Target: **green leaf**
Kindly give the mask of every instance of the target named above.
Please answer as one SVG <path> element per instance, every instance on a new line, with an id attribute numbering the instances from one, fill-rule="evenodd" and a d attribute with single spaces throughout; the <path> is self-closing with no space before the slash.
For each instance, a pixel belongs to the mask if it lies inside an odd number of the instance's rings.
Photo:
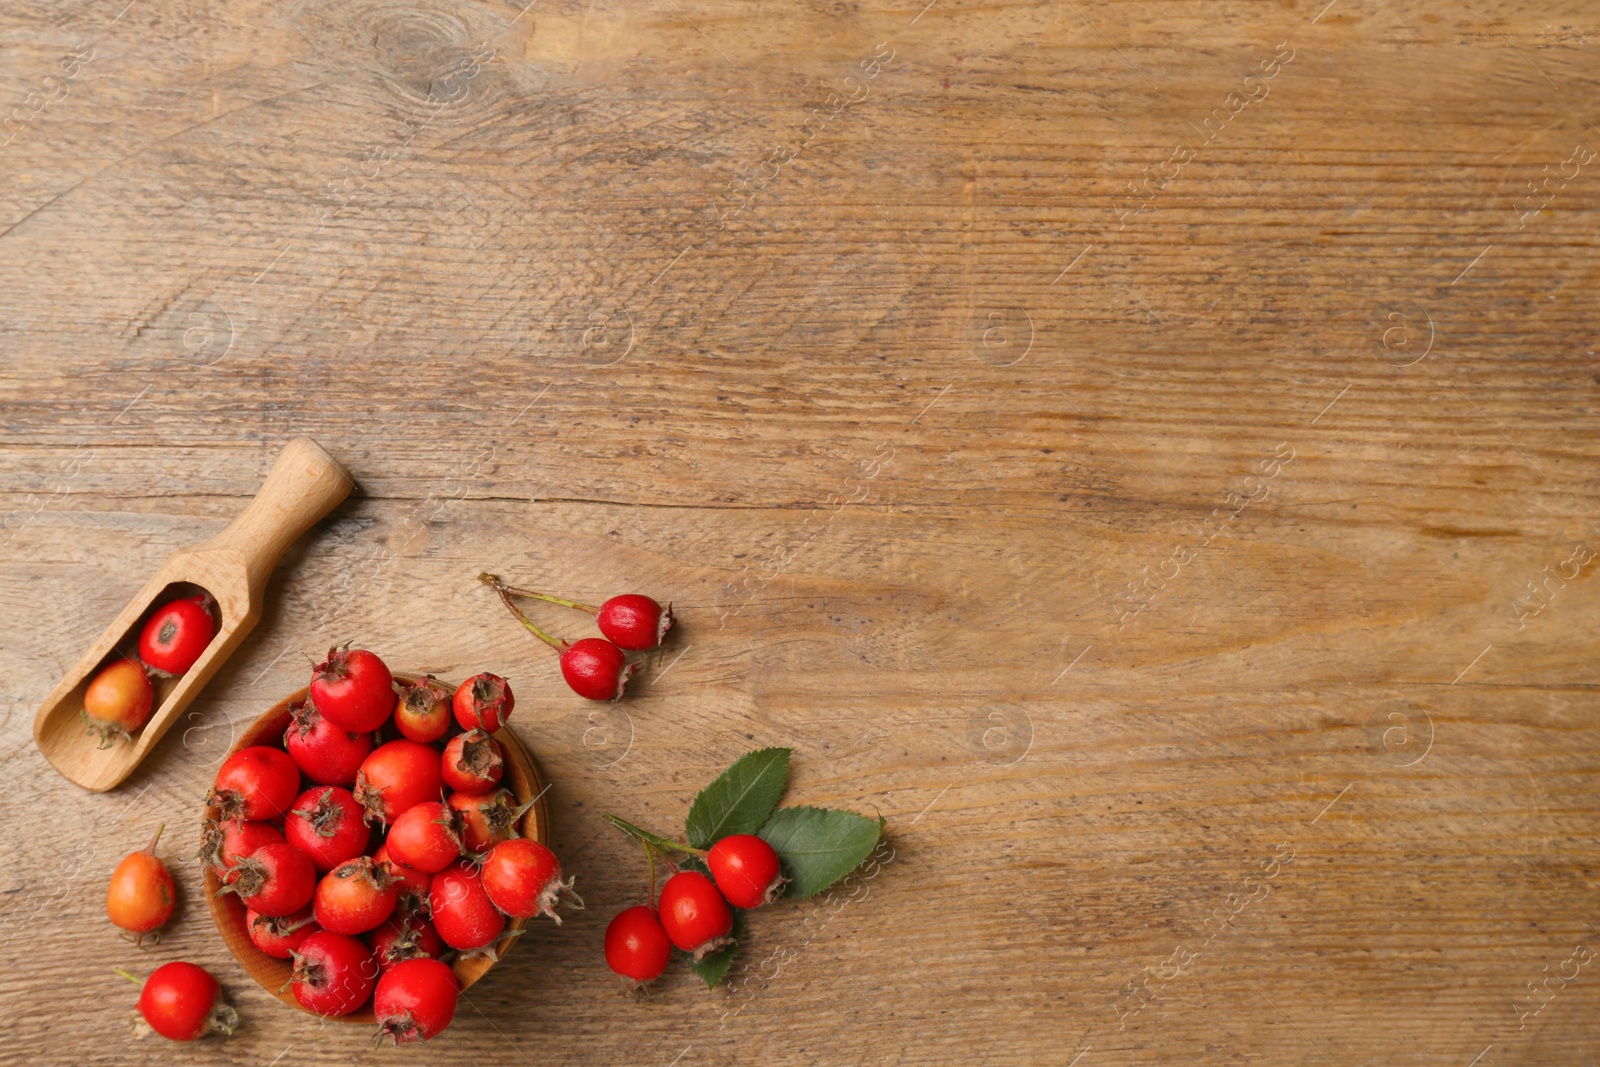
<path id="1" fill-rule="evenodd" d="M 708 989 L 715 988 L 724 978 L 733 960 L 743 936 L 745 927 L 743 913 L 741 909 L 733 909 L 733 925 L 731 933 L 734 943 L 719 952 L 709 955 L 697 963 L 690 960 L 689 965 L 692 971 L 706 982 Z"/>
<path id="2" fill-rule="evenodd" d="M 696 796 L 686 818 L 686 836 L 689 844 L 696 848 L 708 848 L 722 837 L 734 834 L 754 834 L 765 823 L 780 799 L 787 785 L 790 748 L 767 748 L 746 753 Z"/>
<path id="3" fill-rule="evenodd" d="M 851 872 L 869 856 L 881 838 L 883 819 L 870 819 L 852 812 L 811 807 L 777 809 L 758 832 L 777 852 L 789 882 L 784 895 L 791 897 L 809 897 L 827 889 Z"/>

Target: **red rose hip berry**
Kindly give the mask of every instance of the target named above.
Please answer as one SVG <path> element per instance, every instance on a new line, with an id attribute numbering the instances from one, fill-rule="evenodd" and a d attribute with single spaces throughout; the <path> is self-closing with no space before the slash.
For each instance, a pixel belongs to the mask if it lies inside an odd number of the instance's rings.
<path id="1" fill-rule="evenodd" d="M 512 595 L 531 596 L 591 611 L 599 610 L 569 601 L 507 586 L 495 575 L 481 573 L 478 580 L 494 588 L 508 609 L 528 631 L 559 653 L 561 671 L 569 687 L 580 695 L 593 700 L 617 700 L 622 696 L 627 681 L 638 667 L 638 663 L 628 664 L 620 647 L 603 638 L 588 638 L 573 642 L 552 636 L 529 619 L 512 601 Z"/>
<path id="2" fill-rule="evenodd" d="M 452 969 L 434 958 L 414 958 L 396 963 L 379 977 L 374 997 L 374 1008 L 379 1026 L 379 1040 L 389 1036 L 398 1045 L 431 1039 L 448 1027 L 456 1010 L 459 988 Z"/>
<path id="3" fill-rule="evenodd" d="M 202 594 L 194 597 L 174 600 L 161 606 L 147 620 L 142 628 L 138 644 L 139 658 L 150 668 L 165 676 L 183 675 L 197 661 L 215 635 L 216 623 L 205 602 L 208 598 Z"/>
<path id="4" fill-rule="evenodd" d="M 644 905 L 627 908 L 612 919 L 606 930 L 604 941 L 604 953 L 608 966 L 616 973 L 630 979 L 633 987 L 658 977 L 663 973 L 670 958 L 671 944 L 654 909 Z"/>
<path id="5" fill-rule="evenodd" d="M 397 909 L 413 910 L 426 904 L 426 900 L 431 882 L 432 874 L 397 862 L 392 856 L 386 843 L 374 853 L 374 862 L 385 866 L 399 891 L 400 899 L 397 903 Z"/>
<path id="6" fill-rule="evenodd" d="M 481 729 L 471 729 L 452 738 L 445 748 L 441 760 L 441 771 L 444 784 L 456 792 L 472 794 L 488 793 L 500 782 L 504 771 L 504 759 L 500 744 Z"/>
<path id="7" fill-rule="evenodd" d="M 291 976 L 292 991 L 298 1002 L 309 1011 L 323 1015 L 338 1016 L 348 1014 L 362 1006 L 372 992 L 378 970 L 371 952 L 356 938 L 323 930 L 310 935 L 293 955 L 294 964 Z"/>
<path id="8" fill-rule="evenodd" d="M 138 661 L 124 658 L 113 662 L 97 673 L 86 687 L 83 697 L 82 718 L 90 733 L 99 737 L 99 748 L 107 748 L 119 739 L 126 740 L 144 725 L 150 715 L 154 700 L 154 689 L 143 667 Z"/>
<path id="9" fill-rule="evenodd" d="M 692 953 L 696 962 L 730 944 L 733 919 L 732 911 L 712 880 L 697 871 L 680 871 L 668 879 L 660 892 L 659 915 L 661 925 L 671 942 L 683 951 Z"/>
<path id="10" fill-rule="evenodd" d="M 440 958 L 447 948 L 430 922 L 418 915 L 396 915 L 392 916 L 367 936 L 367 941 L 381 972 L 404 960 L 416 958 Z"/>
<path id="11" fill-rule="evenodd" d="M 490 734 L 501 728 L 509 718 L 514 706 L 514 697 L 507 679 L 485 672 L 469 678 L 458 687 L 453 696 L 453 710 L 456 721 L 465 730 L 478 729 Z"/>
<path id="12" fill-rule="evenodd" d="M 461 819 L 453 808 L 441 801 L 429 801 L 412 806 L 395 820 L 384 845 L 387 860 L 425 875 L 430 875 L 442 870 L 460 857 L 464 848 L 459 831 Z"/>
<path id="13" fill-rule="evenodd" d="M 374 748 L 371 733 L 350 731 L 336 726 L 321 715 L 314 705 L 307 701 L 291 709 L 293 720 L 285 733 L 284 744 L 288 753 L 304 774 L 314 782 L 324 785 L 353 786 L 360 766 Z"/>
<path id="14" fill-rule="evenodd" d="M 230 1035 L 239 1023 L 238 1013 L 222 999 L 220 985 L 208 971 L 194 964 L 180 961 L 166 964 L 156 969 L 143 983 L 138 1003 L 134 1029 L 136 1036 L 145 1036 L 150 1030 L 173 1041 L 192 1041 L 214 1031 Z M 117 974 L 136 982 L 137 978 L 125 971 L 117 970 Z M 148 1029 L 141 1029 L 139 1018 Z"/>
<path id="15" fill-rule="evenodd" d="M 544 639 L 550 640 L 526 620 L 510 601 L 512 596 L 529 597 L 583 611 L 595 617 L 597 625 L 604 636 L 621 648 L 632 651 L 649 650 L 659 645 L 674 621 L 670 605 L 664 608 L 652 598 L 639 594 L 625 594 L 610 598 L 598 607 L 529 589 L 515 587 L 502 582 L 496 574 L 480 573 L 479 580 L 495 589 L 507 605 L 527 627 Z"/>
<path id="16" fill-rule="evenodd" d="M 487 895 L 477 871 L 465 862 L 459 861 L 434 876 L 430 889 L 430 913 L 435 928 L 445 944 L 462 952 L 480 955 L 492 955 L 491 948 L 503 931 L 506 920 Z"/>
<path id="17" fill-rule="evenodd" d="M 318 872 L 326 872 L 366 852 L 370 834 L 363 809 L 348 790 L 337 786 L 318 786 L 301 793 L 289 811 L 284 827 L 285 839 L 309 857 Z"/>
<path id="18" fill-rule="evenodd" d="M 288 916 L 274 917 L 264 916 L 252 910 L 246 910 L 246 929 L 253 944 L 264 953 L 278 959 L 289 959 L 305 940 L 320 929 L 313 919 L 312 909 L 308 906 Z"/>
<path id="19" fill-rule="evenodd" d="M 203 825 L 200 861 L 211 866 L 220 881 L 226 884 L 231 883 L 236 876 L 235 868 L 240 860 L 251 855 L 264 844 L 283 843 L 285 839 L 282 833 L 270 823 L 258 821 L 233 821 L 215 822 L 207 820 Z"/>
<path id="20" fill-rule="evenodd" d="M 443 737 L 448 730 L 451 718 L 451 692 L 429 676 L 409 683 L 395 682 L 397 696 L 393 713 L 395 724 L 402 735 L 414 741 L 432 743 Z"/>
<path id="21" fill-rule="evenodd" d="M 495 844 L 482 864 L 481 879 L 486 893 L 497 908 L 511 917 L 527 918 L 545 914 L 559 924 L 563 921 L 554 909 L 564 894 L 573 897 L 577 906 L 582 907 L 581 900 L 576 899 L 571 880 L 562 881 L 560 863 L 552 851 L 539 842 L 526 838 L 515 838 Z"/>
<path id="22" fill-rule="evenodd" d="M 315 666 L 309 690 L 310 699 L 325 718 L 343 729 L 356 732 L 372 731 L 389 719 L 396 705 L 391 672 L 381 659 L 369 651 L 333 648 L 324 662 Z"/>
<path id="23" fill-rule="evenodd" d="M 475 853 L 485 852 L 495 844 L 518 836 L 517 824 L 531 805 L 517 805 L 514 795 L 503 788 L 486 795 L 451 793 L 446 802 L 458 815 L 461 840 L 466 850 Z"/>
<path id="24" fill-rule="evenodd" d="M 642 651 L 652 649 L 659 645 L 675 620 L 670 605 L 664 608 L 652 598 L 638 594 L 624 594 L 607 599 L 599 608 L 596 614 L 597 626 L 606 637 L 623 650 Z"/>
<path id="25" fill-rule="evenodd" d="M 337 867 L 324 876 L 315 888 L 312 904 L 315 920 L 325 930 L 336 934 L 355 935 L 374 929 L 393 914 L 399 892 L 384 866 L 375 864 L 371 857 L 361 856 Z"/>
<path id="26" fill-rule="evenodd" d="M 620 699 L 624 692 L 626 684 L 638 667 L 637 663 L 629 664 L 621 649 L 611 642 L 601 638 L 586 638 L 571 644 L 562 651 L 559 662 L 563 676 L 570 688 L 579 695 L 594 701 L 612 701 Z"/>
<path id="27" fill-rule="evenodd" d="M 729 835 L 717 841 L 710 850 L 707 862 L 717 886 L 730 905 L 741 908 L 753 908 L 777 899 L 786 881 L 782 876 L 778 856 L 770 844 L 755 834 Z"/>
<path id="28" fill-rule="evenodd" d="M 175 884 L 169 869 L 155 854 L 155 846 L 161 835 L 164 823 L 145 849 L 132 853 L 123 859 L 114 870 L 107 891 L 106 904 L 108 916 L 114 925 L 134 936 L 135 944 L 142 944 L 143 938 L 165 924 L 171 916 L 175 902 Z"/>
<path id="29" fill-rule="evenodd" d="M 208 803 L 217 808 L 221 819 L 260 821 L 276 818 L 288 810 L 299 794 L 300 770 L 291 757 L 281 749 L 259 745 L 244 748 L 227 759 L 220 768 Z"/>
<path id="30" fill-rule="evenodd" d="M 358 773 L 354 796 L 366 808 L 368 822 L 391 823 L 403 812 L 416 804 L 440 799 L 443 792 L 440 753 L 431 746 L 407 739 L 398 739 L 378 747 L 363 763 Z"/>
<path id="31" fill-rule="evenodd" d="M 286 843 L 269 843 L 260 846 L 247 857 L 238 860 L 231 878 L 222 891 L 236 893 L 247 908 L 270 917 L 285 916 L 297 911 L 310 902 L 317 885 L 316 873 L 312 861 L 295 847 Z"/>

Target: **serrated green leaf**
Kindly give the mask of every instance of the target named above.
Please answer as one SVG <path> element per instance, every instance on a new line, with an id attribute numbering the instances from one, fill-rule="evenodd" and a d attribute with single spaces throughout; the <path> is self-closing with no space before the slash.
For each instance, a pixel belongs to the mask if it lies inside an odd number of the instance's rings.
<path id="1" fill-rule="evenodd" d="M 722 837 L 732 834 L 754 834 L 768 820 L 787 786 L 790 748 L 767 748 L 744 754 L 696 797 L 687 815 L 685 829 L 688 843 L 696 848 L 708 848 Z"/>
<path id="2" fill-rule="evenodd" d="M 873 850 L 881 836 L 883 820 L 864 817 L 852 812 L 811 807 L 777 809 L 758 832 L 778 854 L 785 874 L 790 880 L 784 895 L 791 897 L 809 897 L 827 889 L 859 866 Z"/>
<path id="3" fill-rule="evenodd" d="M 690 961 L 689 965 L 692 971 L 706 982 L 708 989 L 715 988 L 724 978 L 735 956 L 745 928 L 743 912 L 739 909 L 733 909 L 733 924 L 731 934 L 734 943 L 717 953 L 709 955 L 699 962 Z"/>

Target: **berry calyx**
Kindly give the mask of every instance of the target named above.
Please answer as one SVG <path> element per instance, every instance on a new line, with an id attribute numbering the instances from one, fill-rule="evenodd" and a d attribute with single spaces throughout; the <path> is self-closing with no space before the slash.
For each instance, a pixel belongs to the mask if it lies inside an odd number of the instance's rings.
<path id="1" fill-rule="evenodd" d="M 629 987 L 637 991 L 639 986 L 660 976 L 664 971 L 670 958 L 671 944 L 654 908 L 644 905 L 638 905 L 624 910 L 614 917 L 607 928 L 604 939 L 604 954 L 610 970 L 629 979 Z"/>
<path id="2" fill-rule="evenodd" d="M 780 896 L 787 881 L 782 875 L 778 855 L 768 842 L 756 835 L 743 834 L 727 836 L 717 841 L 709 851 L 707 862 L 719 890 L 732 906 L 748 909 L 772 902 Z"/>
<path id="3" fill-rule="evenodd" d="M 445 802 L 459 815 L 461 840 L 468 852 L 483 853 L 497 843 L 518 836 L 517 824 L 533 803 L 517 805 L 515 796 L 507 789 L 501 788 L 487 795 L 451 793 Z"/>
<path id="4" fill-rule="evenodd" d="M 364 818 L 363 808 L 348 790 L 337 786 L 320 786 L 307 790 L 298 797 L 287 816 L 284 828 L 285 839 L 308 856 L 318 872 L 326 872 L 364 853 L 370 839 L 370 830 Z"/>
<path id="5" fill-rule="evenodd" d="M 714 883 L 699 871 L 688 870 L 677 872 L 668 879 L 661 891 L 659 903 L 659 916 L 662 927 L 673 944 L 683 951 L 691 953 L 696 962 L 732 943 L 731 937 L 733 918 L 731 910 Z"/>
<path id="6" fill-rule="evenodd" d="M 398 891 L 397 910 L 409 913 L 425 910 L 432 874 L 400 863 L 393 858 L 386 843 L 375 852 L 373 857 L 375 863 L 385 866 Z"/>
<path id="7" fill-rule="evenodd" d="M 392 916 L 368 935 L 368 943 L 380 970 L 385 970 L 404 960 L 418 958 L 438 958 L 444 954 L 446 947 L 431 923 L 419 915 L 397 915 Z"/>
<path id="8" fill-rule="evenodd" d="M 236 867 L 240 860 L 251 855 L 264 844 L 283 843 L 285 839 L 282 833 L 270 823 L 257 821 L 227 821 L 215 822 L 207 820 L 203 823 L 201 848 L 199 858 L 202 863 L 210 865 L 221 883 L 230 884 L 237 876 Z"/>

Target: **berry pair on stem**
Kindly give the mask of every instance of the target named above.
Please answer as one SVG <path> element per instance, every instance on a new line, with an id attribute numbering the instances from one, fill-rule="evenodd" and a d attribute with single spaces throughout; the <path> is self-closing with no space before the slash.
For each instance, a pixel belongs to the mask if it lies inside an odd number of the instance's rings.
<path id="1" fill-rule="evenodd" d="M 598 607 L 506 584 L 496 575 L 481 572 L 478 580 L 494 589 L 505 605 L 524 627 L 560 653 L 560 666 L 565 681 L 577 694 L 591 700 L 616 700 L 622 697 L 627 681 L 638 668 L 639 662 L 628 662 L 624 651 L 646 651 L 659 645 L 674 621 L 671 609 L 642 594 L 626 594 L 612 597 Z M 603 638 L 583 638 L 573 643 L 551 635 L 532 622 L 513 602 L 513 597 L 533 598 L 587 612 L 594 616 Z"/>
<path id="2" fill-rule="evenodd" d="M 659 837 L 607 813 L 603 818 L 643 846 L 650 866 L 650 898 L 657 903 L 626 908 L 608 926 L 603 947 L 609 968 L 628 979 L 633 990 L 664 973 L 673 946 L 691 955 L 697 963 L 733 944 L 733 907 L 749 909 L 771 902 L 781 895 L 786 879 L 782 876 L 778 856 L 770 844 L 752 833 L 723 836 L 706 851 Z M 696 869 L 679 869 L 670 856 L 671 851 L 696 855 L 710 872 L 710 877 Z M 655 893 L 655 863 L 658 853 L 672 873 L 662 887 L 658 900 Z"/>

